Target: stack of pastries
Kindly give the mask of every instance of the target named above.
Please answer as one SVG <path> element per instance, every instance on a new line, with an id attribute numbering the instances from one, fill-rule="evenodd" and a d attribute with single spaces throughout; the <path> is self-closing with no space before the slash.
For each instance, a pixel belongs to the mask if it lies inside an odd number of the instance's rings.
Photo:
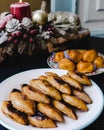
<path id="1" fill-rule="evenodd" d="M 61 69 L 72 70 L 72 71 L 76 70 L 77 71 L 85 74 L 94 72 L 95 71 L 97 70 L 95 69 L 104 68 L 104 57 L 103 57 L 100 55 L 99 55 L 97 51 L 93 49 L 87 50 L 71 50 L 73 49 L 69 50 L 57 52 L 54 55 L 54 62 L 57 62 L 58 63 L 58 67 Z"/>
<path id="2" fill-rule="evenodd" d="M 68 71 L 67 74 L 60 76 L 58 74 L 51 72 L 47 72 L 43 75 L 41 75 L 37 78 L 35 79 L 31 79 L 29 83 L 27 84 L 22 84 L 20 89 L 14 88 L 9 94 L 9 98 L 8 100 L 3 102 L 2 105 L 1 109 L 3 113 L 7 116 L 11 118 L 18 123 L 25 125 L 31 125 L 36 127 L 45 128 L 53 128 L 57 127 L 57 122 L 65 122 L 64 115 L 67 115 L 70 119 L 74 120 L 78 120 L 77 110 L 87 112 L 89 109 L 87 105 L 92 103 L 92 99 L 90 97 L 87 92 L 84 91 L 84 87 L 88 87 L 92 85 L 91 81 L 88 77 L 83 74 L 75 73 L 71 71 Z"/>

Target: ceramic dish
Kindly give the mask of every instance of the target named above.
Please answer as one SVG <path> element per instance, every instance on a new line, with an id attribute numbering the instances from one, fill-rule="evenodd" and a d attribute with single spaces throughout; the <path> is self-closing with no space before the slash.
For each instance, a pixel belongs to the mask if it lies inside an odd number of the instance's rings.
<path id="1" fill-rule="evenodd" d="M 54 61 L 54 53 L 47 58 L 47 63 L 49 66 L 50 67 L 54 69 L 60 69 L 58 67 L 58 63 Z M 87 73 L 84 75 L 91 76 L 100 74 L 104 72 L 104 68 L 98 68 L 100 69 L 95 69 L 97 70 L 91 73 Z M 104 59 L 104 55 L 100 53 L 98 53 L 98 55 L 103 57 Z"/>
<path id="2" fill-rule="evenodd" d="M 90 111 L 86 112 L 77 111 L 78 119 L 79 120 L 73 120 L 66 116 L 65 117 L 65 122 L 63 123 L 57 123 L 57 127 L 55 128 L 47 128 L 49 129 L 43 128 L 37 128 L 29 125 L 29 126 L 22 125 L 17 123 L 8 117 L 4 115 L 0 108 L 0 124 L 7 128 L 7 129 L 14 130 L 80 130 L 86 127 L 96 120 L 102 112 L 103 108 L 104 99 L 103 94 L 101 90 L 98 85 L 94 82 L 92 80 L 92 86 L 90 87 L 84 87 L 85 91 L 89 94 L 93 102 L 92 104 L 88 105 L 89 110 Z M 0 98 L 0 107 L 1 109 L 2 102 L 9 99 L 9 94 L 13 88 L 17 88 L 19 89 L 21 84 L 26 83 L 27 83 L 33 78 L 38 78 L 38 76 L 42 75 L 46 72 L 54 72 L 61 76 L 62 75 L 67 73 L 67 71 L 66 70 L 54 69 L 38 69 L 34 70 L 30 70 L 19 73 L 12 76 L 8 78 L 2 82 L 1 81 L 0 88 L 0 93 L 1 91 Z"/>

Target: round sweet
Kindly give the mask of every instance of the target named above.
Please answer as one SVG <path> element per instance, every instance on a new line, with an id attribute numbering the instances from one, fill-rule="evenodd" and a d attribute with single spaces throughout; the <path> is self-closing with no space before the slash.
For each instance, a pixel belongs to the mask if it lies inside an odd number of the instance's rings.
<path id="1" fill-rule="evenodd" d="M 54 60 L 55 62 L 59 62 L 60 60 L 64 58 L 64 52 L 62 51 L 58 52 L 56 52 L 54 56 Z"/>
<path id="2" fill-rule="evenodd" d="M 81 62 L 78 62 L 77 66 L 76 64 L 77 70 L 78 72 L 83 73 L 90 73 L 94 71 L 94 67 L 93 63 L 84 61 L 79 61 Z"/>
<path id="3" fill-rule="evenodd" d="M 58 64 L 58 67 L 61 69 L 69 70 L 74 71 L 75 69 L 75 65 L 71 60 L 64 58 L 60 60 Z"/>
<path id="4" fill-rule="evenodd" d="M 89 50 L 88 50 L 84 53 L 83 57 L 83 61 L 93 62 L 97 57 L 98 56 L 97 52 L 93 49 Z"/>
<path id="5" fill-rule="evenodd" d="M 99 56 L 95 59 L 94 63 L 96 66 L 96 68 L 103 68 L 104 66 L 104 58 L 101 56 Z"/>
<path id="6" fill-rule="evenodd" d="M 67 50 L 66 52 L 69 57 L 69 59 L 70 59 L 77 63 L 78 62 L 81 60 L 82 60 L 82 55 L 83 57 L 82 53 L 81 53 L 77 50 Z"/>

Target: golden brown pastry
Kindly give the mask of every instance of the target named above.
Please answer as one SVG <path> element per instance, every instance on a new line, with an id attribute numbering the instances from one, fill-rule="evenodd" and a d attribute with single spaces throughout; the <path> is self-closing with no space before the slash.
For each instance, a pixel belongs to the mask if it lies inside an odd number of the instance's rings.
<path id="1" fill-rule="evenodd" d="M 94 67 L 93 63 L 88 62 L 84 61 L 80 61 L 80 63 L 79 61 L 77 65 L 76 68 L 77 66 L 77 71 L 81 73 L 85 73 L 83 74 L 87 73 L 90 73 L 94 71 Z"/>
<path id="2" fill-rule="evenodd" d="M 96 66 L 96 68 L 103 68 L 104 66 L 104 58 L 101 56 L 99 56 L 95 59 L 94 63 Z"/>
<path id="3" fill-rule="evenodd" d="M 71 86 L 80 90 L 84 89 L 83 88 L 82 86 L 78 81 L 67 75 L 62 75 L 61 78 L 67 83 Z"/>
<path id="4" fill-rule="evenodd" d="M 54 60 L 55 62 L 59 62 L 60 60 L 64 58 L 64 52 L 62 51 L 58 52 L 56 52 L 54 56 Z"/>
<path id="5" fill-rule="evenodd" d="M 57 121 L 62 122 L 64 121 L 64 119 L 61 113 L 56 109 L 48 104 L 42 103 L 38 103 L 37 108 L 40 112 L 52 119 Z"/>
<path id="6" fill-rule="evenodd" d="M 83 59 L 83 56 L 87 50 L 81 49 L 79 49 L 78 50 L 81 54 Z"/>
<path id="7" fill-rule="evenodd" d="M 66 52 L 69 57 L 69 59 L 70 59 L 77 63 L 78 62 L 81 60 L 82 60 L 82 53 L 81 53 L 77 50 L 67 50 Z"/>
<path id="8" fill-rule="evenodd" d="M 13 105 L 14 109 L 15 107 L 16 109 L 28 114 L 29 115 L 33 115 L 35 112 L 35 102 L 31 100 L 21 93 L 19 90 L 15 89 L 10 93 L 9 97 L 10 99 L 10 100 Z"/>
<path id="9" fill-rule="evenodd" d="M 52 72 L 46 72 L 44 73 L 48 76 L 52 75 L 53 76 L 59 77 L 56 73 Z"/>
<path id="10" fill-rule="evenodd" d="M 80 99 L 72 95 L 62 94 L 63 100 L 69 104 L 83 111 L 88 111 L 88 108 L 84 101 L 83 101 Z"/>
<path id="11" fill-rule="evenodd" d="M 58 76 L 54 76 L 50 75 L 48 76 L 47 77 L 47 81 L 51 84 L 53 84 L 51 85 L 60 91 L 60 92 L 68 94 L 71 94 L 71 89 L 69 85 L 60 78 Z"/>
<path id="12" fill-rule="evenodd" d="M 92 101 L 90 97 L 86 92 L 75 89 L 73 89 L 73 95 L 77 96 L 79 98 L 85 102 L 89 104 L 93 103 L 92 102 Z"/>
<path id="13" fill-rule="evenodd" d="M 55 128 L 56 126 L 55 122 L 51 119 L 43 115 L 42 113 L 38 112 L 33 116 L 28 116 L 29 123 L 34 126 L 40 128 Z"/>
<path id="14" fill-rule="evenodd" d="M 62 98 L 60 92 L 51 85 L 48 81 L 40 79 L 32 79 L 30 82 L 31 86 L 34 88 L 39 90 L 43 93 L 50 96 L 55 99 L 57 100 L 61 100 Z"/>
<path id="15" fill-rule="evenodd" d="M 67 75 L 68 73 L 68 75 L 76 80 L 82 84 L 90 86 L 91 84 L 92 86 L 92 83 L 90 79 L 88 78 L 89 77 L 84 74 L 79 72 L 74 72 L 76 71 L 72 72 L 74 71 L 68 71 Z"/>
<path id="16" fill-rule="evenodd" d="M 37 90 L 30 86 L 26 84 L 23 84 L 21 90 L 22 88 L 22 93 L 32 100 L 35 101 L 39 102 L 50 103 L 50 101 L 49 97 L 41 92 L 42 91 Z"/>
<path id="17" fill-rule="evenodd" d="M 71 60 L 64 58 L 62 59 L 58 62 L 58 67 L 61 69 L 70 70 L 74 71 L 75 70 L 75 66 L 74 62 L 71 61 Z"/>
<path id="18" fill-rule="evenodd" d="M 10 101 L 4 101 L 2 104 L 2 105 L 1 109 L 4 114 L 12 119 L 17 122 L 24 125 L 28 125 L 28 119 L 26 114 L 14 108 Z"/>
<path id="19" fill-rule="evenodd" d="M 67 106 L 63 103 L 62 103 L 59 101 L 54 100 L 53 102 L 53 106 L 63 113 L 70 117 L 71 118 L 75 120 L 77 119 L 77 115 L 75 113 L 71 108 Z"/>
<path id="20" fill-rule="evenodd" d="M 98 56 L 97 52 L 93 49 L 89 50 L 88 50 L 84 53 L 83 57 L 83 61 L 93 62 L 97 57 Z"/>

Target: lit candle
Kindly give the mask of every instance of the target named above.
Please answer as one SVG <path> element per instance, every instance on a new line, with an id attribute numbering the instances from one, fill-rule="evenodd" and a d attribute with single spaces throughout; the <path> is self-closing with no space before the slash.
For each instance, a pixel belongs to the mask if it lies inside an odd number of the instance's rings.
<path id="1" fill-rule="evenodd" d="M 22 0 L 18 1 L 20 2 L 15 2 L 15 3 L 10 5 L 10 10 L 11 14 L 13 14 L 15 18 L 16 18 L 21 21 L 24 17 L 32 18 L 31 17 L 31 15 L 30 4 L 26 2 L 22 2 Z"/>

